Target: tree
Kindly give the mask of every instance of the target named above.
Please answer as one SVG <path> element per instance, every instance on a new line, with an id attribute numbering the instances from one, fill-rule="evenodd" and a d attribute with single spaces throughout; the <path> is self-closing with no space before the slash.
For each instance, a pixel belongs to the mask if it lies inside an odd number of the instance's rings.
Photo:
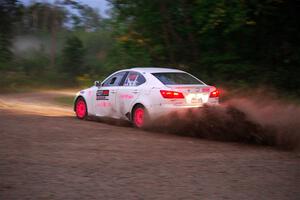
<path id="1" fill-rule="evenodd" d="M 300 40 L 299 34 L 300 3 L 296 0 L 273 0 L 263 1 L 255 0 L 249 1 L 233 0 L 229 1 L 223 0 L 166 0 L 162 1 L 134 0 L 108 0 L 112 7 L 112 17 L 116 31 L 115 35 L 117 39 L 122 38 L 122 47 L 131 46 L 137 46 L 150 54 L 153 65 L 170 65 L 187 69 L 200 77 L 206 76 L 209 81 L 215 82 L 219 80 L 223 82 L 231 82 L 253 84 L 269 84 L 278 87 L 300 92 L 300 66 L 299 46 Z"/>
<path id="2" fill-rule="evenodd" d="M 30 5 L 26 10 L 26 18 L 23 20 L 27 23 L 28 29 L 29 30 L 26 31 L 51 33 L 51 65 L 52 69 L 55 66 L 57 50 L 57 34 L 61 29 L 62 31 L 65 21 L 66 23 L 68 13 L 67 10 L 57 4 L 41 3 L 37 2 L 35 3 Z"/>
<path id="3" fill-rule="evenodd" d="M 14 24 L 20 16 L 21 14 L 20 10 L 21 8 L 21 4 L 17 1 L 19 0 L 0 0 L 0 62 L 5 62 L 11 59 L 12 56 L 12 52 L 10 51 L 11 43 L 13 28 Z"/>
<path id="4" fill-rule="evenodd" d="M 79 38 L 75 36 L 72 36 L 67 39 L 63 49 L 62 52 L 62 71 L 71 76 L 71 77 L 75 77 L 82 74 L 84 71 L 84 59 L 85 51 L 82 42 Z"/>
<path id="5" fill-rule="evenodd" d="M 28 33 L 43 32 L 47 33 L 52 31 L 55 24 L 57 31 L 61 30 L 64 28 L 64 24 L 66 23 L 68 19 L 67 17 L 69 13 L 68 10 L 58 4 L 53 4 L 40 2 L 36 2 L 31 4 L 27 7 L 24 10 L 23 22 L 22 27 L 23 31 L 26 31 L 23 33 Z"/>
<path id="6" fill-rule="evenodd" d="M 72 14 L 71 16 L 73 27 L 73 29 L 82 29 L 88 32 L 96 31 L 96 30 L 100 28 L 101 24 L 101 17 L 98 10 L 93 8 L 89 6 L 78 2 L 79 1 L 69 0 L 65 0 L 61 3 L 64 5 L 68 5 L 77 10 L 78 12 L 78 14 Z"/>

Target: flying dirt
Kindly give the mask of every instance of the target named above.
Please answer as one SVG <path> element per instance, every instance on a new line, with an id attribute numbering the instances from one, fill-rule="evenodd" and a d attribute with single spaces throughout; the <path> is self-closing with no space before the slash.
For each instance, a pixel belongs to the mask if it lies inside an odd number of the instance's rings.
<path id="1" fill-rule="evenodd" d="M 206 106 L 201 108 L 186 110 L 172 113 L 156 120 L 151 123 L 148 128 L 150 130 L 162 130 L 180 135 L 197 137 L 225 141 L 230 141 L 275 146 L 284 149 L 299 150 L 300 142 L 300 124 L 298 121 L 300 118 L 300 107 L 295 105 L 290 105 L 286 106 L 279 102 L 276 102 L 270 99 L 267 101 L 257 101 L 249 97 L 242 99 L 232 99 L 220 106 Z"/>

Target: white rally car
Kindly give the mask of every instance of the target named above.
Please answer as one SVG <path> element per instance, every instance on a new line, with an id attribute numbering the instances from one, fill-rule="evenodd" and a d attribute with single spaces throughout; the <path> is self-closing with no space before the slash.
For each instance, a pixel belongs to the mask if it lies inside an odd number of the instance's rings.
<path id="1" fill-rule="evenodd" d="M 176 110 L 197 107 L 201 107 L 205 104 L 218 105 L 219 101 L 219 92 L 215 87 L 207 85 L 195 77 L 188 73 L 177 69 L 159 68 L 133 68 L 118 71 L 109 76 L 102 82 L 95 81 L 95 85 L 87 89 L 78 92 L 74 100 L 74 110 L 79 119 L 84 119 L 90 116 L 108 117 L 129 120 L 137 127 L 142 127 L 150 120 L 169 113 Z"/>

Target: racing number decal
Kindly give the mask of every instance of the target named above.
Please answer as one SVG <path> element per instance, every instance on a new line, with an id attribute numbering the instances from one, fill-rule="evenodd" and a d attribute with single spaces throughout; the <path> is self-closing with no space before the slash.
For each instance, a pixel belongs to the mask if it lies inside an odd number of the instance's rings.
<path id="1" fill-rule="evenodd" d="M 108 98 L 107 98 L 109 95 L 109 90 L 97 90 L 96 96 L 96 100 L 108 100 Z"/>

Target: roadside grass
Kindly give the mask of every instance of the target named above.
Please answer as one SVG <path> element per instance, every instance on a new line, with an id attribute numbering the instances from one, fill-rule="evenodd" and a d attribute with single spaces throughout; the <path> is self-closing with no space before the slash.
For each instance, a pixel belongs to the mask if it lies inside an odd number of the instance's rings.
<path id="1" fill-rule="evenodd" d="M 72 106 L 73 104 L 74 97 L 72 96 L 60 96 L 55 98 L 54 97 L 54 101 L 60 105 L 67 106 Z"/>
<path id="2" fill-rule="evenodd" d="M 71 79 L 62 75 L 48 74 L 35 75 L 35 76 L 31 75 L 27 75 L 21 72 L 17 72 L 1 71 L 0 69 L 0 93 L 15 93 L 32 92 L 44 90 L 53 90 L 72 89 L 81 90 L 77 88 L 85 88 L 93 85 L 93 81 L 89 79 L 89 80 L 84 79 L 84 80 L 81 79 L 77 81 L 74 81 Z"/>
<path id="3" fill-rule="evenodd" d="M 75 90 L 80 90 L 76 88 L 78 87 L 67 87 L 62 85 L 60 86 L 56 86 L 37 84 L 16 84 L 12 84 L 8 85 L 0 85 L 0 94 L 19 93 L 35 92 L 51 90 L 62 90 L 66 89 Z"/>

